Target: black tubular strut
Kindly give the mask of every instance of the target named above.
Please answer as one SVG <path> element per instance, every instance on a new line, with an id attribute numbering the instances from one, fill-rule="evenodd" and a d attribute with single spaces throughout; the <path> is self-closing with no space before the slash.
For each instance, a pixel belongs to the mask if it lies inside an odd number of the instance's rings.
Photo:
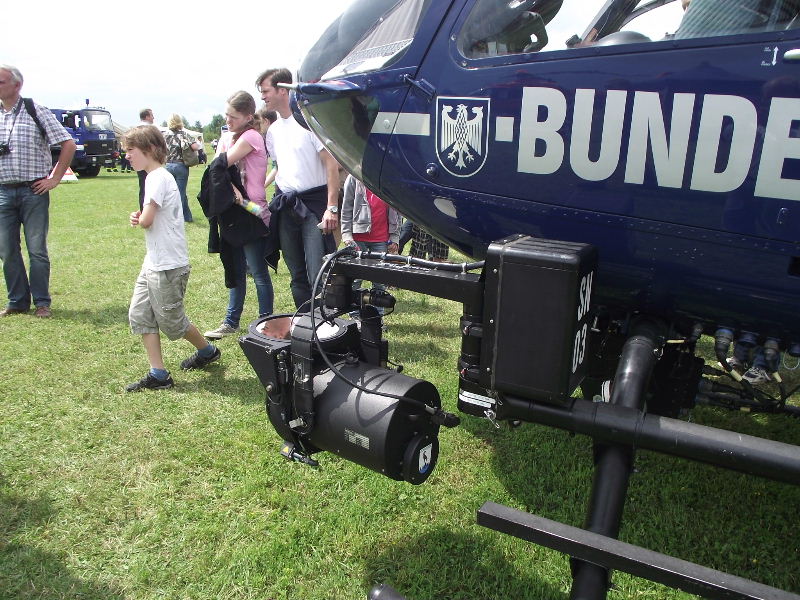
<path id="1" fill-rule="evenodd" d="M 503 418 L 523 420 L 593 437 L 595 440 L 620 443 L 713 465 L 718 467 L 800 486 L 800 455 L 797 446 L 661 416 L 645 414 L 633 409 L 576 399 L 571 408 L 535 403 L 529 400 L 506 396 L 503 400 Z"/>
<path id="2" fill-rule="evenodd" d="M 581 529 L 487 501 L 478 511 L 477 520 L 480 525 L 592 562 L 625 572 L 706 598 L 725 600 L 800 600 L 798 595 L 662 554 Z"/>
<path id="3" fill-rule="evenodd" d="M 634 454 L 634 447 L 608 444 L 594 440 L 595 469 L 590 502 L 585 527 L 588 531 L 612 538 L 618 537 Z M 633 328 L 633 334 L 624 344 L 612 387 L 611 405 L 639 411 L 644 404 L 644 396 L 651 373 L 657 358 L 656 354 L 663 343 L 659 326 L 649 321 L 641 321 Z M 605 598 L 610 582 L 608 569 L 599 565 L 572 558 L 573 583 L 570 596 L 572 600 L 601 600 Z"/>
<path id="4" fill-rule="evenodd" d="M 769 599 L 790 598 L 797 600 L 797 596 L 615 540 L 619 531 L 634 451 L 642 448 L 800 486 L 800 454 L 796 446 L 646 413 L 641 410 L 647 384 L 661 346 L 661 331 L 656 323 L 641 321 L 634 329 L 634 335 L 625 342 L 614 380 L 610 403 L 598 403 L 577 399 L 568 407 L 539 403 L 518 397 L 504 396 L 502 406 L 503 419 L 519 419 L 593 437 L 595 453 L 595 474 L 585 529 L 578 529 L 487 502 L 477 515 L 479 524 L 568 553 L 573 557 L 573 575 L 572 600 L 603 600 L 606 596 L 609 584 L 609 569 L 617 569 L 711 598 Z"/>

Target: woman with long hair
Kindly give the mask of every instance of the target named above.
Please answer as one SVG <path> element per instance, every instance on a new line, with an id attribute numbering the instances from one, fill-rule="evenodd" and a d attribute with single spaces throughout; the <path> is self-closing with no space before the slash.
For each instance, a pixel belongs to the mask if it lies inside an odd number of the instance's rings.
<path id="1" fill-rule="evenodd" d="M 228 99 L 225 115 L 226 123 L 233 136 L 220 139 L 216 155 L 226 152 L 227 164 L 237 166 L 247 195 L 246 199 L 234 188 L 237 203 L 243 206 L 249 201 L 255 204 L 265 225 L 269 226 L 270 212 L 267 206 L 264 183 L 267 171 L 268 156 L 261 130 L 261 119 L 256 113 L 256 105 L 253 96 L 245 91 L 238 91 Z M 235 249 L 236 285 L 229 291 L 229 302 L 225 318 L 219 328 L 205 333 L 207 338 L 218 339 L 237 332 L 244 305 L 247 285 L 246 278 L 246 267 L 253 276 L 259 305 L 259 316 L 272 314 L 274 296 L 272 284 L 264 254 L 266 237 L 262 237 Z"/>
<path id="2" fill-rule="evenodd" d="M 189 168 L 184 162 L 182 156 L 182 150 L 188 146 L 197 151 L 200 145 L 183 129 L 183 121 L 180 115 L 172 113 L 168 121 L 168 129 L 164 134 L 168 149 L 167 162 L 165 167 L 173 176 L 178 186 L 181 198 L 184 222 L 193 222 L 193 217 L 188 202 L 187 191 Z"/>

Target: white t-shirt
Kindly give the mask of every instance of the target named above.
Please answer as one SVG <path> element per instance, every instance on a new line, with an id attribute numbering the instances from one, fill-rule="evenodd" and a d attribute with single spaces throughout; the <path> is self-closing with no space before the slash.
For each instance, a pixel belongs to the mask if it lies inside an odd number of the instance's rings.
<path id="1" fill-rule="evenodd" d="M 268 154 L 277 163 L 278 169 L 275 184 L 284 192 L 301 192 L 327 184 L 327 174 L 323 163 L 319 156 L 319 152 L 325 148 L 315 134 L 299 125 L 292 115 L 285 119 L 278 116 L 277 120 L 271 125 L 266 135 L 266 142 Z"/>
<path id="2" fill-rule="evenodd" d="M 145 240 L 147 252 L 144 261 L 144 266 L 150 270 L 163 271 L 189 265 L 188 248 L 185 236 L 182 204 L 180 194 L 174 178 L 164 167 L 159 167 L 146 175 L 143 206 L 153 203 L 158 206 L 153 222 L 150 227 L 145 229 Z"/>
<path id="3" fill-rule="evenodd" d="M 146 121 L 140 121 L 139 125 L 142 126 L 153 126 L 163 133 L 165 130 L 165 128 L 158 125 L 154 122 L 150 123 Z"/>

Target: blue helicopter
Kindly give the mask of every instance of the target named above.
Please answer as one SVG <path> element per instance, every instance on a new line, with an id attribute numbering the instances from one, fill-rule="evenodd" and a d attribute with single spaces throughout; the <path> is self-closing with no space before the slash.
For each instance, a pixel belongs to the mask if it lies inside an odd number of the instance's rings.
<path id="1" fill-rule="evenodd" d="M 570 26 L 579 27 L 588 3 L 539 0 L 464 2 L 385 1 L 355 2 L 312 49 L 300 71 L 301 90 L 309 123 L 341 163 L 410 218 L 468 256 L 483 257 L 490 242 L 514 233 L 590 243 L 599 248 L 600 262 L 594 293 L 596 303 L 659 315 L 687 326 L 700 322 L 710 334 L 718 326 L 777 339 L 782 347 L 800 354 L 800 320 L 797 313 L 800 285 L 800 147 L 796 119 L 800 119 L 800 34 L 796 1 L 694 1 L 674 30 L 648 36 L 635 30 L 640 21 L 663 23 L 662 12 L 672 19 L 681 2 L 619 0 L 606 2 L 579 37 L 548 32 L 564 12 Z"/>
<path id="2" fill-rule="evenodd" d="M 699 403 L 800 416 L 777 372 L 783 356 L 800 357 L 800 0 L 355 0 L 307 54 L 294 89 L 297 113 L 346 169 L 414 222 L 478 262 L 451 268 L 385 256 L 336 256 L 326 277 L 325 306 L 342 314 L 375 297 L 350 295 L 352 279 L 378 281 L 463 302 L 458 409 L 493 421 L 536 422 L 592 436 L 596 443 L 596 474 L 585 530 L 488 503 L 478 511 L 479 524 L 564 551 L 574 558 L 572 599 L 605 598 L 613 567 L 711 598 L 798 597 L 617 541 L 634 446 L 800 485 L 800 451 L 797 447 L 695 424 L 676 418 Z M 384 432 L 361 430 L 366 396 L 346 400 L 340 385 L 334 402 L 332 379 L 310 348 L 319 341 L 313 316 L 288 342 L 250 331 L 260 350 L 244 349 L 268 391 L 270 418 L 277 430 L 308 453 L 327 448 L 386 475 L 389 465 L 399 465 L 395 478 L 421 484 L 435 464 L 437 426 L 454 424 L 434 397 L 408 402 L 412 427 L 404 439 L 388 421 Z M 767 393 L 752 385 L 729 354 L 734 343 L 748 353 L 762 352 L 779 393 Z M 262 358 L 266 354 L 288 356 L 326 380 L 302 393 L 291 389 L 291 363 Z M 370 338 L 359 358 L 385 371 L 386 359 L 377 330 L 364 318 L 360 333 Z M 718 365 L 707 365 L 695 350 L 703 334 L 712 335 Z M 391 458 L 377 457 L 362 444 L 378 438 L 399 445 Z M 402 402 L 386 406 L 371 398 L 374 414 L 393 413 Z M 416 389 L 417 383 L 386 373 L 396 388 Z M 382 587 L 373 598 L 392 598 L 393 591 Z M 335 319 L 322 310 L 317 317 L 333 326 Z M 405 401 L 411 392 L 382 395 Z M 422 436 L 419 423 L 429 418 L 429 426 Z"/>

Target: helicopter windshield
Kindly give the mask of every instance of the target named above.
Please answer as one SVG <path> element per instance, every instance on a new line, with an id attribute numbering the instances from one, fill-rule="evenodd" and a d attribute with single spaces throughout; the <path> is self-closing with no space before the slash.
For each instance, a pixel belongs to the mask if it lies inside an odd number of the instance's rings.
<path id="1" fill-rule="evenodd" d="M 337 78 L 354 73 L 368 72 L 383 68 L 399 59 L 411 43 L 430 0 L 356 0 L 326 31 L 308 54 L 299 71 L 300 80 L 306 82 Z"/>

